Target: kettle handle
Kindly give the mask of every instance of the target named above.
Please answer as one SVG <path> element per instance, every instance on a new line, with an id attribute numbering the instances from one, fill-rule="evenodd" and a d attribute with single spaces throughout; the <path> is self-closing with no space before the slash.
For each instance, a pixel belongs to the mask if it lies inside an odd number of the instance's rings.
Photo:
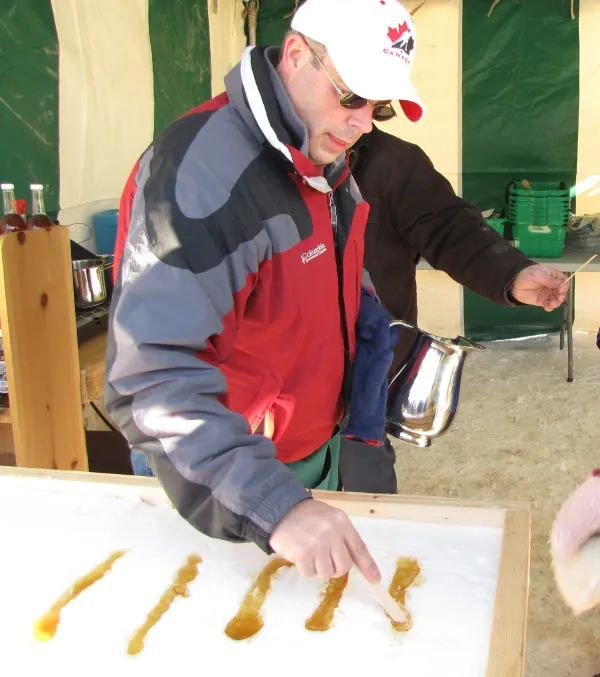
<path id="1" fill-rule="evenodd" d="M 390 329 L 395 326 L 401 326 L 405 328 L 409 329 L 413 331 L 417 334 L 419 333 L 419 330 L 413 325 L 407 322 L 400 320 L 391 320 L 389 327 L 390 325 Z"/>

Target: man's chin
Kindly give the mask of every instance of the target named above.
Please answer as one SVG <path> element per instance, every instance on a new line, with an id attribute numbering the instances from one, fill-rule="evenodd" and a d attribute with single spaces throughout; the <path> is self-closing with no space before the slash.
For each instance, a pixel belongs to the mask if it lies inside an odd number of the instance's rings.
<path id="1" fill-rule="evenodd" d="M 315 151 L 309 150 L 309 158 L 316 166 L 320 166 L 327 165 L 335 161 L 343 152 L 338 152 L 328 151 L 320 148 Z"/>

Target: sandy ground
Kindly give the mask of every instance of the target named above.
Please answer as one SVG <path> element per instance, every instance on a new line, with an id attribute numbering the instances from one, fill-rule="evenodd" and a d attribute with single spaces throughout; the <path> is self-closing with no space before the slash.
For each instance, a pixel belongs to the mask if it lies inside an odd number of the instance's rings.
<path id="1" fill-rule="evenodd" d="M 548 544 L 549 529 L 562 500 L 595 467 L 600 467 L 600 409 L 600 353 L 591 334 L 575 334 L 575 381 L 566 383 L 566 353 L 559 350 L 557 336 L 514 342 L 487 344 L 490 350 L 470 355 L 465 366 L 459 410 L 452 427 L 428 449 L 422 450 L 401 442 L 396 442 L 399 491 L 404 494 L 424 494 L 465 498 L 521 500 L 528 501 L 532 509 L 532 539 L 531 578 L 526 677 L 591 677 L 600 671 L 600 610 L 573 619 L 558 595 L 551 572 Z"/>

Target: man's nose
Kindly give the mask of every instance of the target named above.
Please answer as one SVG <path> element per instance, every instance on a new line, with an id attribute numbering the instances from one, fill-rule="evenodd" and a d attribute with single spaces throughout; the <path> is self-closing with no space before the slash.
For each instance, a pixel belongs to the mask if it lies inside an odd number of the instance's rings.
<path id="1" fill-rule="evenodd" d="M 349 118 L 348 122 L 363 134 L 371 132 L 373 125 L 373 121 L 372 117 L 373 109 L 370 105 L 366 105 L 358 109 L 351 111 L 352 114 Z"/>

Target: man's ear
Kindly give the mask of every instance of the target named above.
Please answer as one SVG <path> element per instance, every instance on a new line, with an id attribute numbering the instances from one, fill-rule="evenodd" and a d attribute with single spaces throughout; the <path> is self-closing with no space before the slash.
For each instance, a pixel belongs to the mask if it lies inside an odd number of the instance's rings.
<path id="1" fill-rule="evenodd" d="M 290 76 L 300 68 L 304 67 L 311 59 L 312 55 L 308 46 L 303 38 L 299 34 L 293 33 L 288 36 L 283 45 L 280 64 L 286 74 Z"/>

